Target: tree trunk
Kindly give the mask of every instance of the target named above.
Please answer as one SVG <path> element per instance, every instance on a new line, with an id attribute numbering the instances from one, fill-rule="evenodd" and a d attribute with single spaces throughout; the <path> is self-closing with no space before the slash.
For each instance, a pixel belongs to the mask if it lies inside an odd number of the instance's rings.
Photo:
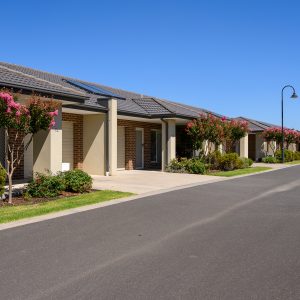
<path id="1" fill-rule="evenodd" d="M 8 175 L 9 189 L 9 194 L 8 203 L 11 204 L 12 204 L 12 174 L 8 174 L 7 177 Z"/>

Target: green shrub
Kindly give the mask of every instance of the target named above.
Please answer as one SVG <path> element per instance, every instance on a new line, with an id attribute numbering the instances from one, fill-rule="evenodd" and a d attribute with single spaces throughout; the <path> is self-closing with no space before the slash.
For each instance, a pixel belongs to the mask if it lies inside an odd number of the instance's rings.
<path id="1" fill-rule="evenodd" d="M 166 169 L 167 172 L 178 173 L 182 173 L 201 174 L 205 174 L 206 172 L 206 168 L 205 163 L 200 160 L 199 158 L 195 158 L 189 159 L 184 158 L 180 160 L 176 159 L 171 160 L 169 164 Z"/>
<path id="2" fill-rule="evenodd" d="M 294 151 L 294 160 L 300 160 L 300 151 L 296 151 L 295 153 Z"/>
<path id="3" fill-rule="evenodd" d="M 66 190 L 72 192 L 81 193 L 88 192 L 92 187 L 92 177 L 85 172 L 81 170 L 77 169 L 69 171 L 62 173 L 62 174 L 66 188 Z"/>
<path id="4" fill-rule="evenodd" d="M 186 169 L 188 173 L 195 174 L 205 174 L 206 172 L 206 167 L 204 163 L 199 159 L 194 158 L 186 161 L 185 168 Z"/>
<path id="5" fill-rule="evenodd" d="M 219 163 L 220 159 L 222 155 L 220 151 L 217 150 L 207 155 L 205 159 L 206 163 L 209 165 L 210 169 L 217 170 L 220 168 Z"/>
<path id="6" fill-rule="evenodd" d="M 272 163 L 270 164 L 274 163 L 277 163 L 278 162 L 276 158 L 276 157 L 271 156 L 267 156 L 267 157 L 262 158 L 262 162 L 267 163 Z"/>
<path id="7" fill-rule="evenodd" d="M 4 192 L 5 191 L 4 189 L 6 178 L 6 171 L 2 166 L 0 162 L 0 195 L 1 197 Z M 0 196 L 0 200 L 1 198 Z"/>
<path id="8" fill-rule="evenodd" d="M 220 170 L 229 171 L 240 168 L 242 165 L 243 164 L 240 159 L 237 153 L 225 153 L 227 154 L 223 154 L 219 159 L 219 168 Z"/>
<path id="9" fill-rule="evenodd" d="M 65 185 L 63 176 L 59 175 L 46 174 L 36 173 L 35 177 L 28 185 L 26 191 L 26 195 L 29 196 L 39 198 L 49 198 L 56 197 L 61 194 L 61 192 L 65 190 L 66 186 Z"/>
<path id="10" fill-rule="evenodd" d="M 290 150 L 285 149 L 284 152 L 285 158 L 285 162 L 290 162 L 294 160 L 294 152 Z M 282 162 L 282 152 L 281 150 L 277 150 L 275 153 L 275 155 L 276 159 L 280 162 Z"/>
<path id="11" fill-rule="evenodd" d="M 185 173 L 187 172 L 185 168 L 186 163 L 184 162 L 183 161 L 187 160 L 185 159 L 181 161 L 180 161 L 177 159 L 172 159 L 166 168 L 167 173 L 168 172 L 175 173 Z"/>
<path id="12" fill-rule="evenodd" d="M 251 167 L 253 163 L 253 160 L 249 158 L 246 158 L 240 157 L 237 165 L 238 169 L 242 169 Z"/>

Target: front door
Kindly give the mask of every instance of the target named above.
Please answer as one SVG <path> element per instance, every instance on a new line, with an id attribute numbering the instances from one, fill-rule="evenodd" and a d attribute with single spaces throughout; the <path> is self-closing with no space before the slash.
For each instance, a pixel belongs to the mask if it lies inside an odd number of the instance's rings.
<path id="1" fill-rule="evenodd" d="M 143 169 L 144 167 L 144 134 L 143 129 L 139 128 L 137 128 L 136 131 L 136 169 Z"/>
<path id="2" fill-rule="evenodd" d="M 248 137 L 248 157 L 255 161 L 256 159 L 256 135 L 254 134 L 249 134 Z"/>

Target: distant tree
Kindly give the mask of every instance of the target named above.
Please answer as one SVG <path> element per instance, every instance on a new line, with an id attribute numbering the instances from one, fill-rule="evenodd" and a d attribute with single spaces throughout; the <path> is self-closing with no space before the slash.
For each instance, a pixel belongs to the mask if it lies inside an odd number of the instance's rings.
<path id="1" fill-rule="evenodd" d="M 227 120 L 225 117 L 221 118 L 216 117 L 211 114 L 201 114 L 198 119 L 188 122 L 186 126 L 186 130 L 187 134 L 191 137 L 194 150 L 198 150 L 202 149 L 204 141 L 207 141 L 207 151 L 203 151 L 207 154 L 211 153 L 212 147 L 214 145 L 217 147 L 222 144 L 226 144 L 226 151 L 230 152 L 236 143 L 243 137 L 248 133 L 248 123 L 245 121 L 231 120 Z"/>

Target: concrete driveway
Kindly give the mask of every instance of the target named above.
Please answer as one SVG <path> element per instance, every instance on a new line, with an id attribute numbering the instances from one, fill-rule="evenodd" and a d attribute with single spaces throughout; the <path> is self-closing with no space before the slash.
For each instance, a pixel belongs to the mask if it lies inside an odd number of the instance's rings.
<path id="1" fill-rule="evenodd" d="M 131 171 L 118 171 L 116 176 L 93 176 L 94 181 L 93 188 L 103 190 L 113 190 L 126 192 L 130 192 L 138 194 L 150 193 L 152 192 L 186 186 L 191 186 L 210 182 L 214 182 L 224 180 L 224 178 L 215 176 L 200 175 L 176 173 L 170 173 L 158 171 L 133 170 Z"/>

